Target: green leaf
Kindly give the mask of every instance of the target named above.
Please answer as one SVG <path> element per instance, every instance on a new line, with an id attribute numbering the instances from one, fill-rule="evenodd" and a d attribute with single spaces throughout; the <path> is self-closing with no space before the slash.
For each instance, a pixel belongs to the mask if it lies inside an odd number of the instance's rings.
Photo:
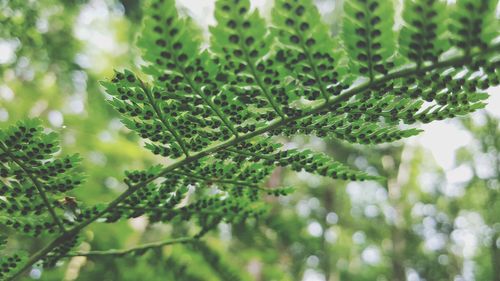
<path id="1" fill-rule="evenodd" d="M 446 38 L 448 10 L 446 9 L 446 5 L 443 1 L 433 0 L 404 0 L 403 16 L 404 24 L 399 37 L 401 51 L 406 57 L 420 66 L 426 61 L 437 62 L 441 54 L 450 47 Z"/>
<path id="2" fill-rule="evenodd" d="M 268 59 L 273 41 L 270 33 L 263 18 L 261 18 L 257 10 L 250 12 L 250 1 L 246 0 L 239 1 L 219 0 L 216 4 L 215 17 L 218 25 L 210 28 L 211 34 L 211 50 L 219 57 L 215 60 L 222 62 L 224 72 L 219 75 L 229 75 L 228 79 L 238 83 L 237 90 L 244 93 L 252 91 L 253 98 L 249 99 L 247 106 L 251 106 L 270 115 L 269 119 L 274 119 L 278 117 L 284 118 L 283 107 L 284 103 L 282 90 L 277 80 L 278 73 L 273 61 Z"/>
<path id="3" fill-rule="evenodd" d="M 457 0 L 451 15 L 452 20 L 450 25 L 451 37 L 451 44 L 461 49 L 468 55 L 475 48 L 486 49 L 491 42 L 499 35 L 498 19 L 495 15 L 496 8 L 498 4 L 498 0 L 484 0 L 480 1 L 464 0 Z"/>
<path id="4" fill-rule="evenodd" d="M 81 160 L 78 155 L 72 155 L 60 157 L 55 156 L 60 150 L 57 133 L 44 133 L 39 120 L 33 119 L 17 123 L 16 125 L 0 131 L 0 175 L 4 180 L 0 182 L 0 204 L 1 208 L 0 215 L 0 221 L 7 226 L 23 233 L 38 236 L 43 232 L 53 233 L 57 231 L 61 232 L 65 226 L 71 226 L 73 222 L 62 216 L 66 211 L 66 192 L 70 191 L 82 184 L 84 177 L 78 170 L 78 165 Z"/>
<path id="5" fill-rule="evenodd" d="M 350 59 L 350 63 L 353 69 L 363 76 L 367 77 L 372 81 L 377 74 L 387 74 L 393 64 L 391 60 L 396 50 L 395 38 L 393 29 L 394 21 L 394 13 L 393 2 L 389 0 L 354 0 L 344 2 L 343 35 L 343 41 L 346 46 Z"/>
<path id="6" fill-rule="evenodd" d="M 341 69 L 340 60 L 343 53 L 339 43 L 330 36 L 328 28 L 321 20 L 321 16 L 312 1 L 299 1 L 280 0 L 276 1 L 272 13 L 272 19 L 275 26 L 274 32 L 279 42 L 277 48 L 276 59 L 289 71 L 291 75 L 297 82 L 297 87 L 292 91 L 296 96 L 303 97 L 309 100 L 325 99 L 327 100 L 333 95 L 339 94 L 343 87 L 339 84 L 340 74 L 345 74 L 345 70 Z"/>

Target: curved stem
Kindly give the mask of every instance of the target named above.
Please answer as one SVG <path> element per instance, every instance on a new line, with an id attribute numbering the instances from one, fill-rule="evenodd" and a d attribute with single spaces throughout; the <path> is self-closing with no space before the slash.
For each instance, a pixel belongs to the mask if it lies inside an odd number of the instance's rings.
<path id="1" fill-rule="evenodd" d="M 88 257 L 111 256 L 121 256 L 132 253 L 137 252 L 142 252 L 150 249 L 163 247 L 168 245 L 188 243 L 197 240 L 196 238 L 192 237 L 183 237 L 179 238 L 170 239 L 151 243 L 144 244 L 126 249 L 118 249 L 100 250 L 84 252 L 71 252 L 65 255 L 67 257 L 85 256 Z"/>

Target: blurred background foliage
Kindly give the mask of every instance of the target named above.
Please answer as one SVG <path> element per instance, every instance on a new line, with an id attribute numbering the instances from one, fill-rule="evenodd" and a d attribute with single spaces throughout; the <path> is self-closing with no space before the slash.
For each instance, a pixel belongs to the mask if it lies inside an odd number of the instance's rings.
<path id="1" fill-rule="evenodd" d="M 389 145 L 362 147 L 333 141 L 325 143 L 315 138 L 284 139 L 287 145 L 322 150 L 352 165 L 387 177 L 387 184 L 383 186 L 376 183 L 347 183 L 279 169 L 267 180 L 268 187 L 293 186 L 297 189 L 291 196 L 266 198 L 271 211 L 263 218 L 238 225 L 222 224 L 198 243 L 170 246 L 148 252 L 142 256 L 71 258 L 51 270 L 32 269 L 24 278 L 44 280 L 298 280 L 314 281 L 351 280 L 500 280 L 500 141 L 498 112 L 485 110 L 466 119 L 454 120 L 445 124 L 458 133 L 459 139 L 447 134 L 433 135 L 436 129 L 410 140 Z M 134 45 L 141 18 L 140 0 L 0 0 L 0 124 L 2 128 L 23 118 L 40 117 L 46 127 L 61 134 L 64 154 L 77 152 L 83 156 L 85 172 L 89 175 L 85 185 L 72 194 L 81 205 L 107 202 L 125 189 L 121 181 L 124 170 L 142 168 L 163 160 L 154 158 L 141 147 L 139 138 L 125 128 L 105 101 L 106 97 L 97 82 L 112 75 L 113 69 L 133 68 L 142 62 Z M 86 229 L 81 250 L 123 248 L 168 237 L 190 226 L 151 225 L 142 217 L 112 225 L 96 223 Z M 178 7 L 182 13 L 194 17 L 205 30 L 212 22 L 213 1 L 179 0 Z M 342 1 L 317 1 L 325 20 L 331 24 L 333 34 L 338 30 L 337 15 Z M 19 235 L 10 245 L 34 252 L 43 241 L 34 241 Z M 270 1 L 252 1 L 266 13 L 271 5 Z M 0 225 L 1 232 L 8 231 Z"/>

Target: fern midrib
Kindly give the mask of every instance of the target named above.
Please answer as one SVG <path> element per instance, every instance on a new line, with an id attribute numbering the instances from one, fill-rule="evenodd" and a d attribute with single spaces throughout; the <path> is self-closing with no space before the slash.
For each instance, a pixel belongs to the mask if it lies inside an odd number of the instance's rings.
<path id="1" fill-rule="evenodd" d="M 419 69 L 424 61 L 423 47 L 428 44 L 427 34 L 428 36 L 427 27 L 428 26 L 426 23 L 427 19 L 425 17 L 429 10 L 427 3 L 423 3 L 422 8 L 423 6 L 423 10 L 420 16 L 420 20 L 422 24 L 422 28 L 420 29 L 423 35 L 422 41 L 423 39 L 424 43 L 419 45 L 422 46 L 419 48 L 418 53 L 418 60 L 416 61 L 417 67 Z M 433 42 L 434 41 L 430 42 L 433 43 Z"/>
<path id="2" fill-rule="evenodd" d="M 396 71 L 380 77 L 374 81 L 369 81 L 352 88 L 346 90 L 342 93 L 305 112 L 303 115 L 280 120 L 276 120 L 267 126 L 241 136 L 237 138 L 233 138 L 217 145 L 206 149 L 183 159 L 179 160 L 164 168 L 158 175 L 136 185 L 130 187 L 111 202 L 100 212 L 71 229 L 51 242 L 51 243 L 34 254 L 27 263 L 8 280 L 12 280 L 18 277 L 28 268 L 57 246 L 62 242 L 76 235 L 84 228 L 101 217 L 114 208 L 125 199 L 139 189 L 160 177 L 164 176 L 170 172 L 178 168 L 211 154 L 235 145 L 241 142 L 263 134 L 291 122 L 325 110 L 331 106 L 343 102 L 351 97 L 370 89 L 373 85 L 385 83 L 391 80 L 415 75 L 422 71 L 428 71 L 445 67 L 460 66 L 470 61 L 471 57 L 483 55 L 491 52 L 500 50 L 500 42 L 493 45 L 489 48 L 473 55 L 456 57 L 427 66 L 419 70 L 414 66 Z"/>
<path id="3" fill-rule="evenodd" d="M 244 44 L 240 44 L 241 49 L 242 48 L 244 56 L 248 66 L 249 66 L 251 73 L 265 97 L 268 101 L 274 110 L 280 117 L 283 121 L 286 118 L 283 112 L 272 96 L 273 95 L 270 95 L 266 87 L 263 86 L 261 79 L 260 81 L 260 76 L 258 76 L 254 66 L 254 62 L 252 61 L 250 57 L 247 49 L 245 45 Z M 240 37 L 244 38 L 243 34 L 240 27 L 239 27 L 241 23 L 237 25 L 236 29 Z"/>
<path id="4" fill-rule="evenodd" d="M 238 137 L 239 135 L 237 131 L 232 124 L 227 118 L 209 98 L 201 92 L 201 90 L 197 87 L 195 87 L 190 77 L 186 75 L 185 71 L 182 67 L 178 67 L 180 68 L 183 75 L 187 81 L 188 83 L 193 89 L 202 99 L 211 109 L 219 118 L 231 132 L 235 137 Z"/>
<path id="5" fill-rule="evenodd" d="M 316 68 L 316 65 L 314 64 L 312 59 L 308 51 L 308 49 L 304 44 L 304 37 L 303 37 L 301 32 L 295 27 L 296 32 L 299 37 L 301 44 L 301 46 L 313 71 L 314 76 L 319 85 L 320 90 L 326 102 L 327 100 L 328 102 L 329 97 L 328 93 L 327 93 L 320 77 Z"/>
<path id="6" fill-rule="evenodd" d="M 186 72 L 183 66 L 178 62 L 177 57 L 173 55 L 173 59 L 177 67 L 188 84 L 195 92 L 205 103 L 218 117 L 225 125 L 231 132 L 235 137 L 238 137 L 238 133 L 232 124 L 223 113 L 219 110 L 217 106 L 215 106 L 211 100 L 194 84 L 190 76 Z M 175 55 L 169 43 L 168 45 L 171 53 Z"/>
<path id="7" fill-rule="evenodd" d="M 187 157 L 189 157 L 189 150 L 187 149 L 187 145 L 184 141 L 179 135 L 170 122 L 166 119 L 165 119 L 154 100 L 150 92 L 148 87 L 144 84 L 142 80 L 140 80 L 141 86 L 147 97 L 149 102 L 155 113 L 166 128 L 174 137 L 186 156 Z"/>
<path id="8" fill-rule="evenodd" d="M 367 29 L 366 35 L 364 36 L 366 40 L 367 44 L 367 59 L 369 75 L 370 83 L 374 80 L 373 68 L 372 59 L 372 44 L 371 27 L 370 23 L 368 21 L 369 18 L 371 18 L 371 11 L 370 11 L 368 6 L 368 2 L 363 5 L 366 15 L 364 19 L 366 29 Z"/>
<path id="9" fill-rule="evenodd" d="M 45 206 L 49 212 L 49 213 L 56 224 L 62 233 L 67 232 L 62 222 L 56 213 L 54 209 L 47 196 L 43 186 L 33 174 L 26 168 L 22 162 L 17 160 L 17 159 L 10 151 L 6 145 L 2 142 L 0 142 L 0 149 L 3 150 L 5 154 L 9 156 L 10 159 L 24 171 L 31 181 L 37 190 L 43 201 Z"/>
<path id="10" fill-rule="evenodd" d="M 423 12 L 420 16 L 420 19 L 422 23 L 422 27 L 421 29 L 423 36 L 424 44 L 421 44 L 421 46 L 426 46 L 424 45 L 427 44 L 427 31 L 425 21 L 425 15 L 427 12 L 427 6 L 424 2 L 423 8 Z M 422 47 L 418 49 L 418 55 L 417 68 L 420 68 L 424 60 L 423 56 L 423 52 Z"/>
<path id="11" fill-rule="evenodd" d="M 189 243 L 197 239 L 194 237 L 180 237 L 158 242 L 149 243 L 127 249 L 121 250 L 115 249 L 111 249 L 102 251 L 96 250 L 97 251 L 81 252 L 75 252 L 69 253 L 64 256 L 69 257 L 84 256 L 88 257 L 103 256 L 107 256 L 111 255 L 120 256 L 139 251 L 144 251 L 152 248 L 156 248 L 173 244 L 184 243 Z"/>

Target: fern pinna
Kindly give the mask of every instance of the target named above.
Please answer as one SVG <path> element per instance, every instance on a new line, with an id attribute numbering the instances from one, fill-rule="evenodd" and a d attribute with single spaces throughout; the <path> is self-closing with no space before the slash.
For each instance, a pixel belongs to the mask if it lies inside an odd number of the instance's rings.
<path id="1" fill-rule="evenodd" d="M 198 238 L 222 221 L 237 222 L 264 214 L 266 209 L 259 199 L 262 194 L 282 195 L 290 192 L 290 188 L 267 189 L 260 187 L 276 166 L 281 166 L 343 180 L 376 180 L 380 177 L 355 170 L 323 154 L 309 150 L 287 149 L 274 136 L 314 135 L 323 138 L 334 137 L 351 143 L 370 144 L 390 142 L 418 134 L 419 130 L 407 126 L 463 115 L 483 107 L 487 88 L 499 84 L 498 20 L 495 16 L 497 1 L 458 0 L 453 4 L 435 0 L 404 0 L 402 14 L 396 16 L 393 1 L 353 0 L 344 2 L 341 35 L 332 37 L 311 0 L 275 0 L 270 19 L 264 19 L 248 0 L 217 0 L 215 6 L 216 25 L 210 27 L 210 46 L 205 48 L 201 33 L 189 18 L 179 16 L 173 0 L 152 1 L 145 8 L 144 28 L 138 39 L 145 63 L 140 73 L 119 70 L 111 80 L 102 83 L 110 97 L 109 102 L 121 115 L 124 124 L 147 141 L 146 148 L 155 154 L 174 160 L 171 165 L 157 165 L 145 171 L 128 171 L 125 179 L 128 189 L 114 200 L 103 207 L 80 206 L 76 212 L 64 209 L 64 193 L 80 184 L 81 176 L 75 172 L 76 156 L 53 158 L 57 147 L 54 134 L 45 134 L 36 121 L 25 121 L 0 133 L 2 223 L 16 231 L 34 235 L 55 233 L 58 237 L 20 266 L 18 256 L 2 264 L 2 277 L 13 279 L 41 259 L 47 266 L 66 256 L 119 254 L 132 253 L 135 249 L 119 251 L 71 252 L 82 229 L 102 217 L 108 222 L 145 215 L 153 222 L 196 221 L 200 230 L 190 238 L 162 241 L 150 246 L 138 246 L 139 251 L 176 242 L 184 243 Z M 185 203 L 189 188 L 194 187 L 194 195 Z M 402 28 L 395 28 L 395 22 L 402 22 Z M 220 192 L 207 192 L 213 187 Z"/>

